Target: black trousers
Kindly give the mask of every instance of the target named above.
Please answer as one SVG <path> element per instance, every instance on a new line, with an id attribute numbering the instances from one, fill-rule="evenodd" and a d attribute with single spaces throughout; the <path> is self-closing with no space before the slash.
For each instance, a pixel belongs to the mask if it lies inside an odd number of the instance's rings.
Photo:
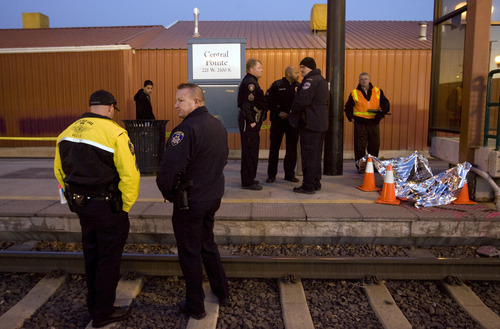
<path id="1" fill-rule="evenodd" d="M 116 289 L 119 279 L 121 259 L 124 246 L 128 236 L 130 225 L 128 213 L 122 211 L 118 213 L 113 213 L 108 201 L 89 200 L 85 206 L 81 207 L 75 206 L 75 212 L 79 215 L 82 233 L 82 241 L 85 264 L 85 270 L 88 293 L 87 300 L 87 304 L 91 317 L 95 320 L 104 320 L 112 314 L 116 295 Z"/>
<path id="2" fill-rule="evenodd" d="M 325 132 L 320 132 L 309 130 L 301 126 L 299 128 L 302 163 L 303 178 L 302 187 L 307 190 L 311 191 L 318 188 L 321 188 L 321 176 L 322 178 L 321 162 Z"/>
<path id="3" fill-rule="evenodd" d="M 355 162 L 363 157 L 368 153 L 373 156 L 378 157 L 380 145 L 380 135 L 379 124 L 374 124 L 370 125 L 359 123 L 355 121 L 354 124 L 354 140 Z"/>
<path id="4" fill-rule="evenodd" d="M 271 124 L 270 135 L 270 146 L 267 173 L 268 177 L 274 177 L 277 175 L 279 156 L 279 151 L 284 134 L 286 137 L 286 151 L 284 161 L 284 166 L 285 178 L 291 178 L 295 176 L 295 168 L 297 160 L 297 151 L 298 133 L 296 129 L 290 125 L 287 119 L 282 119 L 278 117 L 273 120 Z"/>
<path id="5" fill-rule="evenodd" d="M 180 266 L 186 282 L 186 307 L 192 312 L 196 314 L 204 312 L 204 300 L 202 263 L 204 266 L 213 292 L 220 300 L 228 298 L 229 290 L 227 280 L 222 264 L 217 246 L 214 241 L 213 226 L 214 228 L 214 217 L 216 212 L 220 206 L 220 199 L 210 201 L 202 202 L 190 200 L 189 210 L 178 210 L 175 204 L 172 219 L 175 237 L 177 242 Z"/>
<path id="6" fill-rule="evenodd" d="M 245 121 L 241 113 L 238 120 L 239 124 L 241 143 L 241 180 L 242 186 L 247 186 L 252 185 L 255 179 L 257 171 L 259 151 L 260 137 L 259 133 L 262 123 L 259 123 L 253 128 Z"/>

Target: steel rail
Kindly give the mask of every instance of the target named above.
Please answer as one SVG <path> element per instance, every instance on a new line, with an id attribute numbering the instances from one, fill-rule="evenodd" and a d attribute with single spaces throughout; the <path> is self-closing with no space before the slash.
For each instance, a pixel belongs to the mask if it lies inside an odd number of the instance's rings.
<path id="1" fill-rule="evenodd" d="M 339 258 L 325 257 L 282 257 L 260 256 L 223 256 L 222 260 L 228 277 L 279 278 L 285 275 L 293 275 L 300 278 L 309 279 L 361 279 L 367 276 L 374 276 L 380 279 L 403 280 L 440 280 L 450 276 L 463 280 L 477 280 L 500 281 L 500 258 L 440 258 L 372 257 L 343 257 Z M 0 251 L 0 272 L 35 272 L 46 273 L 56 270 L 61 270 L 71 273 L 84 273 L 83 252 L 45 252 L 23 251 Z M 150 254 L 123 254 L 121 268 L 122 273 L 135 272 L 145 275 L 163 276 L 182 275 L 176 255 Z"/>

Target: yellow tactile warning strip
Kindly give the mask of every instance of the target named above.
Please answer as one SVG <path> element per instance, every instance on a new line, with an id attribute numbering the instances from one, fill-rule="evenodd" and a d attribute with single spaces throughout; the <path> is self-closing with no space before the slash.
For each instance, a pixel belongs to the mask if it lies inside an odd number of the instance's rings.
<path id="1" fill-rule="evenodd" d="M 221 203 L 267 203 L 271 204 L 280 203 L 310 204 L 339 204 L 362 203 L 373 203 L 373 200 L 353 200 L 349 199 L 343 200 L 332 200 L 334 199 L 326 200 L 321 200 L 313 199 L 315 200 L 301 199 L 243 199 L 223 199 Z"/>
<path id="2" fill-rule="evenodd" d="M 222 203 L 252 203 L 283 204 L 283 203 L 288 204 L 292 203 L 295 204 L 342 204 L 365 203 L 373 203 L 373 200 L 355 200 L 351 199 L 341 200 L 321 200 L 313 199 L 315 200 L 299 199 L 268 199 L 222 199 Z M 0 196 L 0 200 L 43 200 L 56 201 L 60 199 L 58 197 L 36 196 Z M 139 198 L 136 202 L 155 202 L 162 203 L 165 201 L 163 199 L 155 198 Z"/>

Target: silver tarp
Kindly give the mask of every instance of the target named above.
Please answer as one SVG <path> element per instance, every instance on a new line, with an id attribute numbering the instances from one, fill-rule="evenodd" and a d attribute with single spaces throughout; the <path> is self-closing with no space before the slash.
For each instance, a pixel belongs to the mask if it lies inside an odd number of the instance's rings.
<path id="1" fill-rule="evenodd" d="M 385 176 L 387 165 L 392 165 L 393 169 L 396 197 L 414 202 L 416 208 L 448 204 L 456 199 L 461 189 L 466 182 L 466 176 L 472 166 L 467 162 L 462 163 L 439 174 L 433 175 L 427 159 L 419 152 L 415 152 L 407 157 L 401 157 L 382 161 L 377 158 L 372 156 L 373 163 L 376 170 L 383 176 Z M 362 168 L 366 167 L 366 162 L 369 155 L 367 155 L 358 161 L 358 165 Z"/>

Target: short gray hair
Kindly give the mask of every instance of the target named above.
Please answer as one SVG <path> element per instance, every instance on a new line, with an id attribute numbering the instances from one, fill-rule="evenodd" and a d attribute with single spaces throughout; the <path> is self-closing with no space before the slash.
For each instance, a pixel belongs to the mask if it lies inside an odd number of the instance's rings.
<path id="1" fill-rule="evenodd" d="M 359 77 L 360 79 L 361 77 L 362 76 L 368 76 L 370 79 L 370 74 L 366 72 L 364 72 L 360 74 Z"/>

